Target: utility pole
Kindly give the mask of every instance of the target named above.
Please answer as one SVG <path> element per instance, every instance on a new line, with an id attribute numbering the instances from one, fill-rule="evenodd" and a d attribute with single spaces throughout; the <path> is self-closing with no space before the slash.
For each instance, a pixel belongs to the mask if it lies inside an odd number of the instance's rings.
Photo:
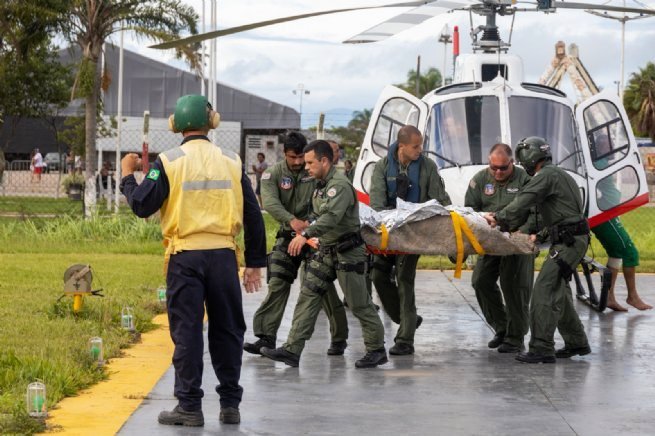
<path id="1" fill-rule="evenodd" d="M 300 125 L 301 130 L 302 128 L 302 109 L 303 95 L 309 95 L 311 90 L 305 89 L 305 85 L 301 83 L 296 86 L 298 87 L 291 92 L 295 95 L 299 95 L 299 105 Z"/>

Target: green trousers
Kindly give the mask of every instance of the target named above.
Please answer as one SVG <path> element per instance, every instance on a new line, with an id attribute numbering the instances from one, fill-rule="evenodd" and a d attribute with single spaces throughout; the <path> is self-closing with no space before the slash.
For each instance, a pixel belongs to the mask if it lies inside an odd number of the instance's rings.
<path id="1" fill-rule="evenodd" d="M 522 346 L 529 327 L 529 303 L 534 281 L 534 255 L 519 255 L 497 256 L 484 255 L 479 257 L 474 269 L 472 277 L 472 287 L 474 288 L 477 300 L 487 323 L 493 328 L 495 333 L 505 337 L 504 342 L 516 346 Z"/>
<path id="2" fill-rule="evenodd" d="M 305 342 L 311 338 L 323 297 L 333 285 L 334 280 L 338 279 L 349 307 L 355 317 L 359 320 L 363 333 L 363 337 L 367 352 L 384 348 L 384 328 L 367 291 L 363 270 L 366 259 L 365 247 L 361 245 L 343 253 L 325 252 L 319 252 L 308 262 L 306 273 L 294 313 L 292 326 L 287 340 L 284 346 L 286 350 L 297 355 L 301 354 L 304 348 Z M 349 271 L 352 267 L 361 268 L 361 272 Z"/>
<path id="3" fill-rule="evenodd" d="M 303 260 L 302 256 L 291 257 L 286 251 L 288 243 L 283 237 L 276 241 L 275 249 L 269 255 L 270 278 L 268 282 L 268 292 L 254 316 L 253 323 L 254 335 L 260 338 L 265 336 L 275 338 L 281 323 L 290 293 L 291 286 L 295 279 L 300 268 L 301 283 L 304 275 Z M 348 327 L 345 309 L 333 283 L 327 285 L 327 290 L 320 300 L 320 304 L 328 317 L 332 342 L 346 341 L 348 337 Z"/>
<path id="4" fill-rule="evenodd" d="M 554 334 L 556 327 L 564 340 L 566 348 L 575 348 L 589 345 L 583 326 L 575 309 L 572 293 L 569 283 L 560 276 L 560 270 L 554 258 L 558 257 L 574 269 L 578 266 L 587 249 L 589 237 L 583 234 L 582 236 L 575 236 L 575 243 L 569 247 L 563 244 L 557 244 L 551 247 L 549 255 L 544 263 L 535 283 L 530 308 L 530 319 L 531 337 L 529 347 L 529 351 L 545 355 L 554 355 Z"/>
<path id="5" fill-rule="evenodd" d="M 399 328 L 395 337 L 395 342 L 413 345 L 416 326 L 417 313 L 415 301 L 415 283 L 416 269 L 419 255 L 391 255 L 387 256 L 375 255 L 371 277 L 386 313 L 395 323 L 399 324 Z M 395 280 L 391 275 L 395 265 Z"/>

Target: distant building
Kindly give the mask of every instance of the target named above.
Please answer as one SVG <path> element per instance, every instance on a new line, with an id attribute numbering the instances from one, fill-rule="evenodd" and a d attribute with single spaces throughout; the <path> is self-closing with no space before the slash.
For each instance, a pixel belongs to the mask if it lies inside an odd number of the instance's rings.
<path id="1" fill-rule="evenodd" d="M 173 147 L 179 144 L 179 136 L 167 131 L 167 118 L 173 111 L 178 97 L 187 94 L 201 94 L 201 79 L 193 74 L 127 50 L 124 53 L 123 127 L 121 145 L 121 151 L 141 151 L 142 140 L 143 114 L 146 109 L 150 112 L 150 153 L 154 154 Z M 290 129 L 300 129 L 300 114 L 294 109 L 221 83 L 217 83 L 218 102 L 212 102 L 217 111 L 221 114 L 222 124 L 217 133 L 217 141 L 240 153 L 246 164 L 260 151 L 266 153 L 268 162 L 273 162 L 279 158 L 278 135 Z M 28 158 L 33 147 L 39 147 L 42 153 L 58 151 L 66 152 L 67 144 L 57 144 L 54 128 L 63 129 L 63 122 L 66 116 L 81 115 L 81 100 L 76 100 L 57 117 L 49 121 L 33 119 L 21 119 L 12 135 L 12 116 L 6 116 L 4 124 L 0 130 L 0 144 L 4 145 L 11 138 L 4 151 L 8 161 Z M 112 82 L 103 97 L 105 117 L 117 116 L 119 48 L 107 43 L 105 57 Z M 99 151 L 103 153 L 115 153 L 117 139 L 112 138 L 100 138 L 97 142 Z M 79 57 L 79 51 L 66 49 L 59 52 L 62 63 L 71 63 Z"/>

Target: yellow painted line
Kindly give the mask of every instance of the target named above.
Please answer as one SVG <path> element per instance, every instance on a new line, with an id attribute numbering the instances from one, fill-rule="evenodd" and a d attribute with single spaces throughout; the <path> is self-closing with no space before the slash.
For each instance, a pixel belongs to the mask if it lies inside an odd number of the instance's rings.
<path id="1" fill-rule="evenodd" d="M 167 314 L 160 314 L 152 320 L 158 327 L 152 331 L 142 335 L 140 343 L 124 351 L 125 357 L 111 359 L 105 369 L 110 375 L 108 380 L 99 383 L 73 397 L 66 398 L 57 404 L 57 408 L 49 411 L 48 426 L 53 427 L 58 434 L 77 435 L 115 435 L 124 423 L 138 407 L 164 373 L 170 366 L 174 347 L 169 335 Z"/>

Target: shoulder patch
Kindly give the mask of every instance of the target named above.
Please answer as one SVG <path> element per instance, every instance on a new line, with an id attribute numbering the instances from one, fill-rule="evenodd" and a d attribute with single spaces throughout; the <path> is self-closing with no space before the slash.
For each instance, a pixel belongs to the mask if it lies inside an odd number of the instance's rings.
<path id="1" fill-rule="evenodd" d="M 476 185 L 476 181 L 473 179 L 471 179 L 469 183 L 469 187 L 473 189 L 475 189 L 477 184 Z"/>
<path id="2" fill-rule="evenodd" d="M 329 198 L 333 198 L 336 194 L 337 192 L 336 188 L 332 187 L 327 191 L 327 195 Z"/>
<path id="3" fill-rule="evenodd" d="M 266 172 L 262 174 L 261 179 L 262 180 L 267 180 L 271 179 L 272 176 L 270 172 Z"/>
<path id="4" fill-rule="evenodd" d="M 157 181 L 160 176 L 160 170 L 155 169 L 151 169 L 148 173 L 147 177 L 145 178 L 155 181 Z"/>
<path id="5" fill-rule="evenodd" d="M 290 177 L 286 176 L 282 178 L 280 182 L 280 188 L 284 190 L 288 190 L 292 188 L 293 186 L 293 181 Z"/>

